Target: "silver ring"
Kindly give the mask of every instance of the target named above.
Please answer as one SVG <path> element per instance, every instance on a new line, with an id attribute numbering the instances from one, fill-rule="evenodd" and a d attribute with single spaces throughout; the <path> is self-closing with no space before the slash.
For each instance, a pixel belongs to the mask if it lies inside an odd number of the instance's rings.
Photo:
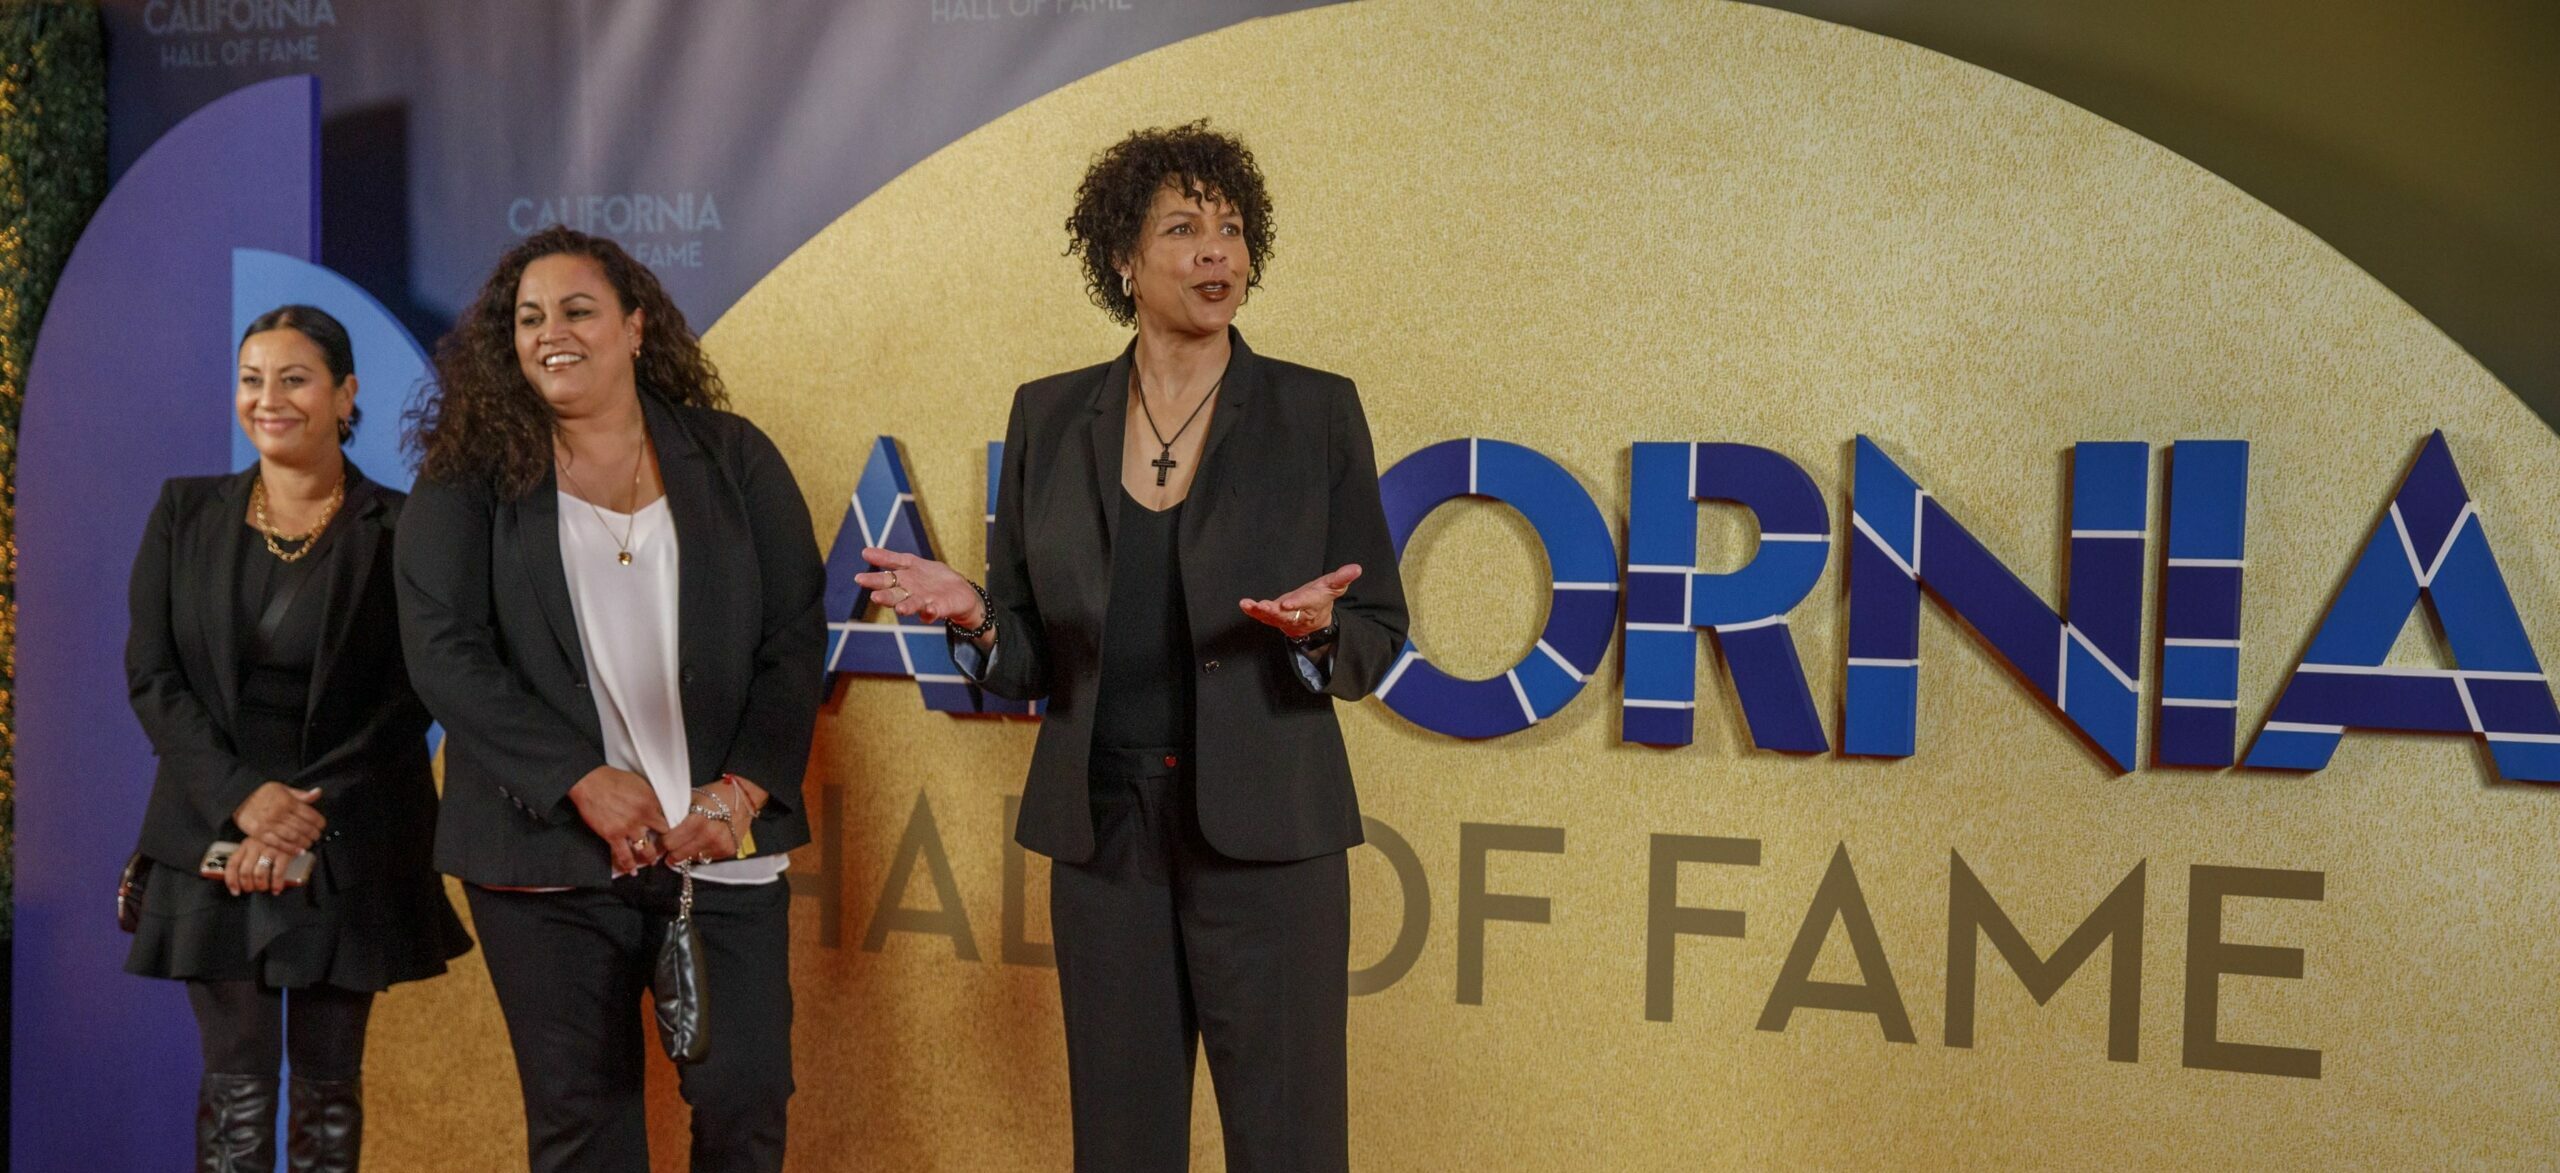
<path id="1" fill-rule="evenodd" d="M 273 856 L 264 856 L 259 859 L 255 866 L 257 870 L 263 871 L 272 869 L 275 863 Z"/>
<path id="2" fill-rule="evenodd" d="M 630 850 L 636 854 L 647 849 L 648 845 L 648 839 L 644 836 L 629 841 Z"/>
<path id="3" fill-rule="evenodd" d="M 1301 607 L 1296 609 L 1292 613 L 1294 622 L 1301 624 L 1308 622 L 1310 615 L 1309 609 Z"/>

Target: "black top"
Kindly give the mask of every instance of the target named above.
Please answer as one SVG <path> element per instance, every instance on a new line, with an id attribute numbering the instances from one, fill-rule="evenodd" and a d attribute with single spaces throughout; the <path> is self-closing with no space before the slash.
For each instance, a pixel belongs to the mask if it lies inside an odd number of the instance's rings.
<path id="1" fill-rule="evenodd" d="M 1106 617 L 1093 734 L 1093 746 L 1103 749 L 1172 749 L 1190 746 L 1193 712 L 1190 635 L 1176 538 L 1182 504 L 1160 511 L 1148 509 L 1123 489 L 1119 500 L 1120 519 L 1113 551 L 1112 583 Z"/>
<path id="2" fill-rule="evenodd" d="M 339 546 L 325 530 L 309 553 L 289 564 L 267 551 L 264 535 L 245 523 L 238 531 L 242 572 L 239 579 L 235 613 L 241 656 L 239 707 L 288 722 L 286 727 L 298 731 L 308 700 L 312 670 L 318 659 L 323 628 L 319 593 L 310 586 L 329 564 Z M 302 766 L 297 745 L 283 760 L 255 762 L 277 777 L 287 776 Z M 261 631 L 268 626 L 268 608 L 283 607 L 264 639 Z"/>
<path id="3" fill-rule="evenodd" d="M 1202 603 L 1187 614 L 1190 737 L 1200 829 L 1213 847 L 1231 859 L 1284 862 L 1339 851 L 1362 841 L 1363 827 L 1334 702 L 1360 699 L 1385 680 L 1405 646 L 1406 611 L 1365 417 L 1349 379 L 1257 355 L 1231 330 L 1231 359 L 1188 494 L 1173 529 L 1184 597 Z M 1083 862 L 1094 850 L 1088 783 L 1100 712 L 1115 689 L 1104 684 L 1106 646 L 1121 629 L 1113 571 L 1139 517 L 1120 504 L 1134 341 L 1115 361 L 1027 383 L 1014 397 L 993 513 L 987 587 L 998 616 L 995 651 L 981 668 L 986 691 L 1014 699 L 1047 698 L 1017 821 L 1018 842 L 1057 861 Z M 1236 600 L 1274 598 L 1348 562 L 1365 571 L 1333 608 L 1340 630 L 1320 691 L 1299 675 L 1288 640 L 1241 611 Z"/>

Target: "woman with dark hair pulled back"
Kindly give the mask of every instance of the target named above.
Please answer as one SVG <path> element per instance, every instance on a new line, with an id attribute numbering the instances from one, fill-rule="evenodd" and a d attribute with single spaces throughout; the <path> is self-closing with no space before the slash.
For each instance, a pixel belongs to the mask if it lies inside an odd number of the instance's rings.
<path id="1" fill-rule="evenodd" d="M 341 451 L 359 421 L 354 351 L 341 323 L 317 307 L 290 304 L 257 317 L 239 343 L 234 415 L 259 455 L 255 465 L 228 476 L 174 478 L 165 485 L 133 567 L 126 666 L 132 705 L 159 758 L 135 864 L 128 973 L 185 981 L 206 1061 L 197 1110 L 197 1169 L 274 1169 L 279 1067 L 291 1060 L 286 1156 L 292 1171 L 353 1170 L 359 1165 L 363 1112 L 360 1074 L 372 997 L 393 984 L 435 976 L 471 946 L 429 861 L 438 804 L 424 738 L 430 721 L 403 666 L 391 562 L 405 495 L 370 481 Z"/>

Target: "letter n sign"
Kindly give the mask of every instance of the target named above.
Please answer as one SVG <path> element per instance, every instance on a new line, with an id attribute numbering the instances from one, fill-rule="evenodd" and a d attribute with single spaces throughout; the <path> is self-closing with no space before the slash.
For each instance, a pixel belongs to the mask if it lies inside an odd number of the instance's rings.
<path id="1" fill-rule="evenodd" d="M 1916 740 L 1921 589 L 1925 587 L 1982 636 L 1993 652 L 2044 697 L 2120 771 L 2130 771 L 2137 759 L 2141 609 L 2144 590 L 2148 489 L 2148 445 L 2138 442 L 2077 443 L 2072 461 L 2068 619 L 2049 608 L 1868 437 L 1858 437 L 1851 504 L 1850 611 L 1843 748 L 1846 753 L 1896 757 L 1912 755 Z"/>

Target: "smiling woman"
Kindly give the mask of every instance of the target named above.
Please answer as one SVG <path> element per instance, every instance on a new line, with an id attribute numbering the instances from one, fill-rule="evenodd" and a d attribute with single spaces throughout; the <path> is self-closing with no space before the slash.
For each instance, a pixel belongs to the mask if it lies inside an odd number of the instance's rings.
<path id="1" fill-rule="evenodd" d="M 524 1097 L 531 1169 L 648 1168 L 640 1023 L 633 1011 L 679 907 L 699 932 L 700 1017 L 680 1055 L 680 1091 L 694 1107 L 692 1169 L 779 1170 L 792 1079 L 785 853 L 809 838 L 799 793 L 819 698 L 821 569 L 805 504 L 793 476 L 763 432 L 725 410 L 722 382 L 656 277 L 611 241 L 557 226 L 533 235 L 505 256 L 437 353 L 437 383 L 410 414 L 422 472 L 398 552 L 402 624 L 420 694 L 448 730 L 445 800 L 436 835 L 437 868 L 463 880 L 514 1051 Z"/>
<path id="2" fill-rule="evenodd" d="M 291 1058 L 290 1148 L 298 1167 L 355 1168 L 362 1131 L 361 1059 L 373 995 L 393 984 L 434 976 L 470 945 L 426 857 L 437 804 L 424 745 L 427 718 L 403 667 L 388 565 L 403 495 L 369 481 L 339 447 L 354 432 L 358 384 L 348 331 L 324 310 L 293 304 L 262 314 L 249 325 L 238 350 L 235 417 L 257 452 L 256 464 L 230 476 L 175 478 L 166 484 L 134 564 L 126 668 L 131 701 L 159 760 L 136 860 L 129 973 L 185 981 L 204 1044 L 196 1145 L 203 1168 L 272 1168 L 279 1065 Z"/>

